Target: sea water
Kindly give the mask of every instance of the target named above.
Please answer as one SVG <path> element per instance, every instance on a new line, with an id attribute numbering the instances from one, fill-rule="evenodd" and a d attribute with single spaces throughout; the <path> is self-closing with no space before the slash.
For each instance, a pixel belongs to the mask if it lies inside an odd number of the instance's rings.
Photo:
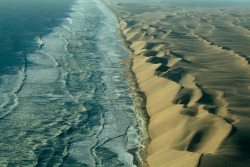
<path id="1" fill-rule="evenodd" d="M 9 2 L 4 0 L 1 2 L 0 37 L 1 47 L 0 84 L 0 166 L 68 166 L 72 167 L 103 166 L 124 166 L 128 167 L 136 166 L 135 153 L 140 146 L 140 129 L 133 102 L 126 86 L 126 81 L 122 76 L 123 65 L 120 58 L 128 54 L 120 45 L 121 40 L 116 36 L 118 26 L 112 13 L 98 0 L 78 0 L 72 1 L 66 0 L 60 1 L 56 0 L 52 1 L 16 1 Z M 13 15 L 3 15 L 9 12 Z"/>

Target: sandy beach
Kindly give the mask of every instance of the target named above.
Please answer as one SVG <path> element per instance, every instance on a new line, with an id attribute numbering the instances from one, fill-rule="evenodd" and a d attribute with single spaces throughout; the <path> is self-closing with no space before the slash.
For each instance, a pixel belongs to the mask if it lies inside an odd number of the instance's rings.
<path id="1" fill-rule="evenodd" d="M 147 150 L 147 156 L 144 166 L 157 167 L 219 167 L 223 166 L 232 167 L 248 167 L 250 163 L 250 63 L 250 40 L 249 3 L 219 2 L 213 2 L 209 3 L 194 1 L 186 3 L 178 1 L 162 1 L 158 0 L 149 2 L 141 1 L 104 0 L 105 4 L 114 12 L 120 25 L 120 29 L 125 39 L 126 44 L 132 51 L 134 59 L 132 69 L 136 76 L 137 81 L 141 90 L 147 96 L 146 107 L 150 120 L 148 127 L 148 132 L 151 140 Z"/>

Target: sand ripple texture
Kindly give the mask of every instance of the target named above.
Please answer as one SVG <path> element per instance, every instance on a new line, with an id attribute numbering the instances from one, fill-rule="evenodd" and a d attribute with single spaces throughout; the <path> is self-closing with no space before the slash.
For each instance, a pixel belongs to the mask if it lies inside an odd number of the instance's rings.
<path id="1" fill-rule="evenodd" d="M 114 5 L 107 0 L 107 4 L 116 14 L 120 22 L 121 30 L 128 45 L 134 55 L 134 63 L 133 68 L 141 89 L 147 97 L 147 110 L 150 117 L 149 134 L 152 140 L 149 146 L 147 160 L 148 166 L 153 167 L 219 167 L 223 166 L 232 167 L 247 167 L 250 163 L 250 58 L 250 24 L 249 19 L 250 4 L 242 1 L 224 1 L 218 2 L 212 1 L 208 3 L 197 1 L 187 2 L 181 1 L 138 1 L 118 2 Z"/>
<path id="2" fill-rule="evenodd" d="M 128 54 L 120 45 L 120 39 L 116 36 L 118 24 L 112 13 L 98 0 L 89 1 L 79 0 L 72 7 L 72 12 L 63 20 L 61 25 L 51 30 L 50 34 L 34 39 L 37 49 L 32 53 L 26 55 L 26 61 L 24 66 L 17 74 L 1 76 L 0 97 L 0 167 L 25 167 L 35 166 L 40 167 L 58 167 L 117 166 L 136 166 L 134 156 L 140 142 L 140 130 L 138 126 L 138 120 L 134 112 L 134 104 L 126 86 L 126 81 L 122 76 L 122 69 L 125 65 L 121 63 L 120 58 Z"/>

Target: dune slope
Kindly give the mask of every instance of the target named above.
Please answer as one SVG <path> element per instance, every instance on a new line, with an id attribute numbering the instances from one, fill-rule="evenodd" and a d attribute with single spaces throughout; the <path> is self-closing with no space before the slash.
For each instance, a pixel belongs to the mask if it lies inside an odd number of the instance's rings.
<path id="1" fill-rule="evenodd" d="M 248 21 L 250 13 L 250 4 L 237 5 L 228 3 L 227 5 L 209 3 L 183 4 L 171 1 L 151 1 L 147 3 L 143 1 L 125 1 L 105 0 L 106 5 L 110 7 L 116 15 L 120 24 L 121 30 L 127 44 L 132 51 L 134 56 L 133 69 L 141 90 L 147 96 L 147 111 L 150 117 L 148 129 L 151 141 L 148 148 L 147 165 L 154 167 L 158 166 L 167 167 L 218 167 L 222 166 L 233 167 L 237 166 L 246 167 L 250 164 L 250 68 L 250 25 Z"/>

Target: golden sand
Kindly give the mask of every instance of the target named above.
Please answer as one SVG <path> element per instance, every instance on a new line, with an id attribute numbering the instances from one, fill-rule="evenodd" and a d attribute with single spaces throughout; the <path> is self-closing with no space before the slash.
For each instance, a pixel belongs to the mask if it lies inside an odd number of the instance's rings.
<path id="1" fill-rule="evenodd" d="M 171 1 L 140 1 L 105 0 L 106 5 L 116 14 L 123 34 L 127 43 L 134 54 L 133 69 L 141 91 L 145 93 L 147 100 L 146 108 L 150 119 L 148 130 L 151 141 L 148 147 L 145 166 L 156 167 L 219 167 L 223 166 L 232 167 L 250 167 L 250 39 L 249 4 L 237 5 L 233 4 L 189 3 L 183 4 Z"/>

